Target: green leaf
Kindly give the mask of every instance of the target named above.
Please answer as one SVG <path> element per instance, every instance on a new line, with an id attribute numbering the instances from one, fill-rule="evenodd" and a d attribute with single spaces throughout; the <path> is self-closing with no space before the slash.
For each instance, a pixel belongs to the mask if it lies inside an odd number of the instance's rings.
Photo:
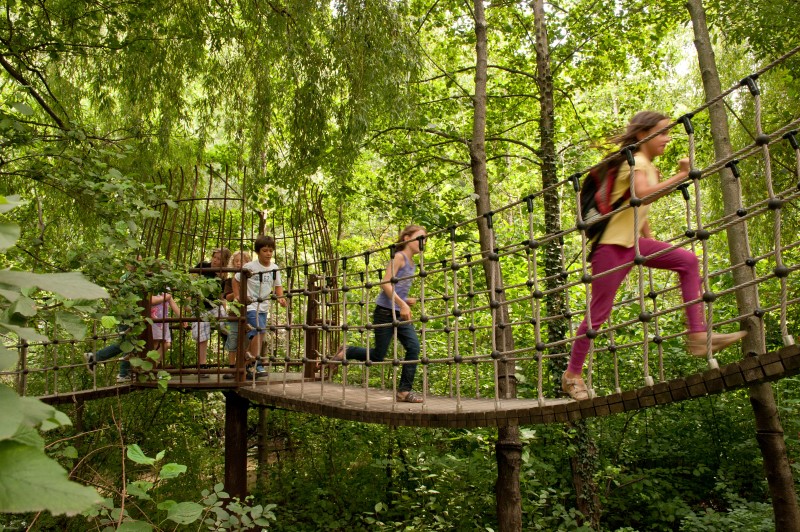
<path id="1" fill-rule="evenodd" d="M 21 422 L 31 427 L 41 425 L 42 430 L 47 430 L 57 427 L 71 425 L 71 422 L 67 416 L 54 408 L 33 397 L 21 397 L 8 387 L 0 385 L 0 408 L 4 413 L 3 419 L 7 416 L 18 414 L 22 416 Z M 0 426 L 4 426 L 1 422 Z"/>
<path id="2" fill-rule="evenodd" d="M 41 424 L 43 429 L 48 429 L 54 426 L 69 425 L 70 421 L 65 415 L 54 408 L 32 397 L 20 397 L 12 389 L 0 384 L 0 410 L 3 414 L 0 418 L 0 440 L 12 438 L 16 439 L 18 434 L 22 434 L 23 427 L 35 427 Z"/>
<path id="3" fill-rule="evenodd" d="M 190 524 L 199 519 L 204 511 L 204 507 L 194 502 L 181 502 L 172 507 L 168 511 L 167 518 L 179 524 Z"/>
<path id="4" fill-rule="evenodd" d="M 23 102 L 16 102 L 12 104 L 12 107 L 20 113 L 26 116 L 31 116 L 34 112 L 32 108 L 27 104 Z"/>
<path id="5" fill-rule="evenodd" d="M 135 496 L 141 500 L 151 500 L 150 496 L 147 492 L 153 487 L 154 483 L 146 481 L 135 481 L 127 484 L 127 490 L 128 494 Z"/>
<path id="6" fill-rule="evenodd" d="M 132 367 L 140 368 L 146 371 L 150 371 L 153 367 L 153 363 L 148 360 L 132 357 L 129 361 Z"/>
<path id="7" fill-rule="evenodd" d="M 160 461 L 164 458 L 166 450 L 162 450 L 162 451 L 158 452 L 156 456 L 156 461 Z"/>
<path id="8" fill-rule="evenodd" d="M 68 480 L 66 471 L 56 462 L 45 455 L 41 450 L 13 441 L 0 441 L 0 512 L 17 513 L 46 510 L 56 515 L 64 514 L 74 515 L 87 509 L 103 500 L 93 489 Z"/>
<path id="9" fill-rule="evenodd" d="M 16 244 L 20 237 L 20 228 L 16 223 L 0 222 L 0 252 L 3 252 Z"/>
<path id="10" fill-rule="evenodd" d="M 12 302 L 16 301 L 20 296 L 20 294 L 18 291 L 14 291 L 2 289 L 0 289 L 0 296 L 4 297 L 7 301 Z"/>
<path id="11" fill-rule="evenodd" d="M 61 455 L 67 458 L 76 459 L 78 458 L 78 453 L 77 449 L 73 446 L 66 446 L 62 451 Z"/>
<path id="12" fill-rule="evenodd" d="M 116 327 L 119 323 L 116 317 L 112 316 L 104 316 L 100 318 L 102 327 L 110 329 Z"/>
<path id="13" fill-rule="evenodd" d="M 26 203 L 25 201 L 21 201 L 19 195 L 12 195 L 10 196 L 0 196 L 0 213 L 5 213 L 17 207 Z"/>
<path id="14" fill-rule="evenodd" d="M 5 386 L 0 386 L 0 407 L 4 413 L 0 418 L 0 440 L 6 440 L 15 437 L 20 430 L 25 427 L 24 422 L 25 418 L 22 412 L 15 408 L 17 402 L 8 400 L 8 395 L 2 390 L 7 389 Z M 12 397 L 17 395 L 12 392 Z"/>
<path id="15" fill-rule="evenodd" d="M 172 500 L 166 500 L 161 502 L 156 506 L 160 510 L 170 510 L 170 509 L 178 504 L 176 501 Z"/>
<path id="16" fill-rule="evenodd" d="M 159 479 L 164 479 L 175 478 L 182 474 L 186 472 L 187 468 L 185 465 L 174 463 L 168 463 L 163 466 L 159 474 Z"/>
<path id="17" fill-rule="evenodd" d="M 0 283 L 7 285 L 19 287 L 35 287 L 58 294 L 69 299 L 100 299 L 110 297 L 105 289 L 86 280 L 81 273 L 76 272 L 40 274 L 7 270 L 0 270 Z"/>
<path id="18" fill-rule="evenodd" d="M 7 322 L 0 322 L 0 329 L 5 329 L 17 335 L 21 338 L 33 342 L 45 342 L 49 341 L 49 338 L 28 327 L 22 327 L 11 324 Z"/>
<path id="19" fill-rule="evenodd" d="M 143 452 L 141 448 L 136 444 L 129 444 L 127 447 L 127 457 L 134 462 L 138 464 L 147 465 L 152 465 L 155 463 L 155 459 L 146 456 Z"/>
<path id="20" fill-rule="evenodd" d="M 150 524 L 146 522 L 142 521 L 123 521 L 120 525 L 116 530 L 116 532 L 150 532 L 154 530 L 154 527 Z"/>
<path id="21" fill-rule="evenodd" d="M 68 426 L 72 424 L 68 416 L 62 412 L 56 409 L 53 409 L 51 417 L 46 419 L 42 422 L 40 426 L 40 430 L 47 431 L 55 428 L 59 428 L 63 426 Z"/>
<path id="22" fill-rule="evenodd" d="M 57 311 L 55 314 L 57 324 L 61 326 L 70 336 L 81 341 L 85 336 L 86 332 L 86 326 L 80 316 L 69 312 Z"/>
<path id="23" fill-rule="evenodd" d="M 30 298 L 22 296 L 17 299 L 14 304 L 11 305 L 10 310 L 11 313 L 19 314 L 26 317 L 31 317 L 36 315 L 36 306 L 34 301 Z"/>
<path id="24" fill-rule="evenodd" d="M 13 369 L 16 365 L 18 361 L 18 354 L 14 351 L 8 349 L 1 345 L 0 346 L 0 371 L 7 371 Z"/>

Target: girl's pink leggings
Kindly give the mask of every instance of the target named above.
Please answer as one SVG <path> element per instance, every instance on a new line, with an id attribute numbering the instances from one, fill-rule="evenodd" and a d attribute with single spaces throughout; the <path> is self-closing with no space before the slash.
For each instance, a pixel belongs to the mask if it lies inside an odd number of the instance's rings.
<path id="1" fill-rule="evenodd" d="M 592 276 L 590 312 L 593 329 L 597 329 L 609 318 L 617 290 L 633 266 L 635 249 L 611 244 L 599 244 L 596 249 L 591 260 Z M 701 286 L 698 259 L 693 252 L 682 249 L 674 249 L 657 257 L 649 259 L 645 262 L 645 266 L 674 271 L 679 274 L 681 291 L 684 302 L 699 299 Z M 581 374 L 591 341 L 584 336 L 573 342 L 568 368 L 571 373 Z M 703 316 L 703 304 L 697 303 L 686 308 L 689 332 L 706 332 L 706 327 Z M 639 247 L 641 255 L 648 256 L 670 247 L 670 244 L 647 238 L 639 238 Z M 577 330 L 578 337 L 584 335 L 589 327 L 585 318 Z M 597 277 L 603 273 L 627 262 L 627 266 L 604 276 Z"/>

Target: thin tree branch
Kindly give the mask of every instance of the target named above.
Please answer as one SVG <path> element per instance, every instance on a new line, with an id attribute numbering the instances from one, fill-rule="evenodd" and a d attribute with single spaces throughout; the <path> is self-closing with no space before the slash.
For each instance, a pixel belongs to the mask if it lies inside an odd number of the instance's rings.
<path id="1" fill-rule="evenodd" d="M 63 122 L 42 97 L 31 85 L 20 72 L 15 69 L 6 59 L 1 53 L 0 56 L 0 63 L 7 72 L 22 85 L 26 88 L 31 95 L 39 104 L 46 113 L 51 116 L 58 126 L 63 130 L 67 130 Z"/>

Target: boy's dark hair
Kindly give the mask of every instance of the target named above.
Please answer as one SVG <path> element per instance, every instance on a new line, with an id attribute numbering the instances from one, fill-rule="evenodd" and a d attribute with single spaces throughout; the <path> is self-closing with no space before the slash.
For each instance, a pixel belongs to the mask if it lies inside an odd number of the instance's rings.
<path id="1" fill-rule="evenodd" d="M 274 251 L 276 248 L 275 239 L 271 236 L 261 235 L 256 238 L 254 248 L 257 254 L 262 248 L 267 247 Z"/>

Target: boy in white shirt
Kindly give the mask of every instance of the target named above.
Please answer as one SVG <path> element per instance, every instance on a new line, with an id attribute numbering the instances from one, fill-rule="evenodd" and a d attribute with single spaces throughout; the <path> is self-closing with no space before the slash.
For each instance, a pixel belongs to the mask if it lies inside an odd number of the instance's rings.
<path id="1" fill-rule="evenodd" d="M 249 353 L 258 359 L 266 327 L 270 296 L 274 290 L 280 306 L 287 307 L 287 302 L 283 295 L 282 282 L 279 267 L 271 261 L 275 250 L 275 240 L 270 236 L 261 235 L 255 239 L 256 260 L 244 264 L 243 268 L 251 273 L 247 278 L 247 301 L 246 314 L 247 322 L 250 327 L 246 334 L 249 339 Z M 241 291 L 240 286 L 242 272 L 237 272 L 233 279 L 233 290 L 234 298 L 239 299 Z M 257 373 L 265 373 L 261 367 L 257 365 Z"/>

